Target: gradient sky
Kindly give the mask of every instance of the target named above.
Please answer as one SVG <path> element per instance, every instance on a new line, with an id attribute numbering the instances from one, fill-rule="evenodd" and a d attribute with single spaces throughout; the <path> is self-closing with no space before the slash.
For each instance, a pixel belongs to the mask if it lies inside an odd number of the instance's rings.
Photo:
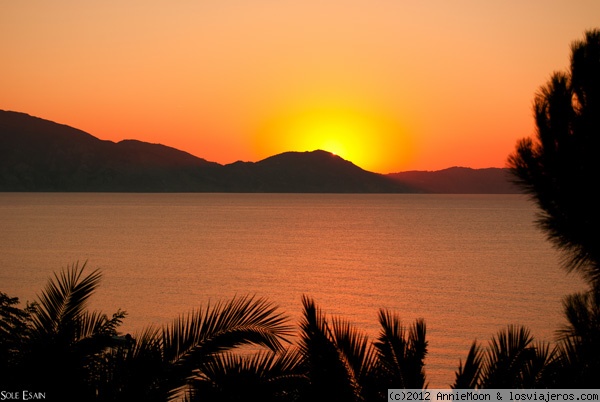
<path id="1" fill-rule="evenodd" d="M 534 134 L 531 104 L 535 93 L 554 71 L 568 68 L 571 41 L 581 39 L 585 30 L 600 27 L 600 1 L 515 0 L 493 1 L 314 0 L 80 1 L 6 1 L 0 2 L 0 109 L 22 112 L 79 128 L 101 139 L 117 141 L 130 138 L 165 144 L 215 162 L 256 161 L 280 152 L 327 149 L 368 170 L 383 173 L 411 170 L 437 170 L 452 166 L 503 167 L 518 139 Z"/>

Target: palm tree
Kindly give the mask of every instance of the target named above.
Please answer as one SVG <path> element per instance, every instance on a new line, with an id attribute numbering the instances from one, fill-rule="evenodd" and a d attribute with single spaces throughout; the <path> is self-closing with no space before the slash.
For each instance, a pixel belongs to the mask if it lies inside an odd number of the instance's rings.
<path id="1" fill-rule="evenodd" d="M 464 365 L 459 364 L 459 368 L 455 374 L 455 381 L 451 388 L 458 389 L 494 388 L 498 389 L 505 388 L 540 388 L 555 387 L 557 379 L 558 370 L 556 348 L 551 349 L 549 343 L 535 342 L 528 329 L 523 326 L 510 326 L 500 331 L 489 341 L 488 346 L 483 350 L 477 341 L 473 342 Z"/>
<path id="2" fill-rule="evenodd" d="M 88 400 L 94 397 L 100 357 L 105 350 L 114 345 L 118 327 L 126 314 L 120 310 L 110 318 L 98 312 L 90 312 L 86 310 L 88 300 L 98 286 L 101 276 L 98 269 L 84 276 L 85 264 L 80 267 L 76 264 L 68 267 L 49 281 L 46 287 L 31 310 L 29 328 L 17 369 L 22 375 L 18 382 L 21 389 L 33 389 L 46 391 L 50 398 L 59 398 L 63 400 Z"/>
<path id="3" fill-rule="evenodd" d="M 302 400 L 325 401 L 357 401 L 362 400 L 360 381 L 372 368 L 374 361 L 374 354 L 367 337 L 342 320 L 336 319 L 330 324 L 323 313 L 310 298 L 303 296 L 303 318 L 300 324 L 300 342 L 299 346 L 302 357 L 302 367 L 308 378 L 307 388 L 302 392 Z"/>
<path id="4" fill-rule="evenodd" d="M 459 367 L 455 375 L 455 381 L 451 388 L 454 389 L 476 389 L 479 384 L 481 375 L 484 353 L 480 344 L 475 340 L 472 344 L 468 353 L 468 354 L 463 367 L 462 361 L 459 362 Z"/>
<path id="5" fill-rule="evenodd" d="M 238 354 L 228 353 L 218 355 L 204 366 L 203 370 L 193 381 L 193 386 L 189 396 L 190 401 L 239 401 L 258 400 L 266 402 L 284 402 L 299 401 L 301 394 L 301 390 L 306 389 L 308 382 L 307 376 L 302 372 L 300 365 L 301 357 L 297 348 L 291 347 L 280 352 L 261 352 L 248 356 L 243 356 Z"/>
<path id="6" fill-rule="evenodd" d="M 568 296 L 563 302 L 565 314 L 568 322 L 566 326 L 559 331 L 559 349 L 558 358 L 560 366 L 559 376 L 561 388 L 592 388 L 597 387 L 600 376 L 600 362 L 597 358 L 600 354 L 600 292 L 596 290 L 591 292 L 578 293 Z"/>
<path id="7" fill-rule="evenodd" d="M 486 351 L 486 357 L 482 372 L 483 376 L 482 387 L 487 388 L 517 388 L 521 380 L 523 370 L 529 360 L 533 358 L 535 352 L 532 346 L 533 340 L 529 330 L 523 327 L 518 327 L 510 326 L 505 330 L 501 330 L 490 342 Z"/>
<path id="8" fill-rule="evenodd" d="M 133 337 L 134 343 L 132 347 L 121 347 L 112 353 L 114 376 L 119 379 L 116 391 L 109 391 L 113 400 L 127 400 L 164 401 L 182 397 L 187 392 L 191 392 L 194 400 L 201 397 L 192 385 L 210 377 L 220 363 L 224 367 L 233 360 L 227 352 L 238 346 L 251 345 L 262 347 L 273 352 L 278 352 L 282 350 L 290 329 L 283 315 L 276 312 L 276 308 L 264 299 L 257 299 L 253 297 L 238 297 L 224 303 L 220 303 L 193 311 L 176 319 L 170 324 L 162 328 L 148 327 L 139 335 Z"/>
<path id="9" fill-rule="evenodd" d="M 427 387 L 424 369 L 424 360 L 427 354 L 426 327 L 424 319 L 418 319 L 408 330 L 402 325 L 399 317 L 387 310 L 381 309 L 379 313 L 379 322 L 381 326 L 381 332 L 375 345 L 377 352 L 377 373 L 379 385 L 383 385 L 385 389 L 392 388 L 422 389 Z"/>
<path id="10" fill-rule="evenodd" d="M 347 322 L 335 317 L 329 322 L 311 298 L 303 297 L 304 316 L 300 326 L 300 348 L 303 358 L 302 364 L 308 378 L 308 388 L 304 394 L 305 400 L 382 401 L 387 400 L 387 388 L 426 388 L 424 368 L 424 360 L 427 353 L 426 328 L 423 320 L 419 319 L 408 330 L 402 326 L 398 316 L 387 310 L 379 310 L 380 334 L 375 342 L 371 342 L 365 334 L 359 331 Z"/>
<path id="11" fill-rule="evenodd" d="M 84 275 L 86 263 L 80 267 L 76 264 L 53 276 L 30 311 L 14 311 L 15 300 L 2 297 L 0 313 L 11 320 L 3 320 L 0 330 L 3 349 L 18 357 L 10 367 L 14 381 L 12 385 L 18 388 L 44 391 L 50 399 L 85 401 L 89 400 L 110 401 L 124 400 L 165 401 L 183 395 L 191 381 L 205 370 L 209 371 L 222 354 L 238 346 L 253 345 L 264 347 L 274 352 L 282 351 L 289 330 L 284 316 L 276 312 L 274 307 L 264 299 L 241 297 L 191 312 L 178 318 L 164 328 L 148 327 L 135 337 L 120 335 L 117 330 L 126 314 L 120 310 L 110 318 L 103 314 L 86 310 L 88 301 L 100 283 L 101 275 L 98 269 Z M 6 327 L 23 329 L 17 340 L 4 336 Z M 18 354 L 12 353 L 16 340 L 22 348 Z"/>
<path id="12" fill-rule="evenodd" d="M 228 400 L 246 400 L 253 396 L 258 400 L 271 401 L 386 401 L 388 388 L 425 388 L 424 359 L 427 353 L 424 320 L 417 320 L 409 329 L 403 328 L 397 315 L 382 309 L 379 314 L 381 333 L 375 342 L 371 342 L 367 336 L 349 323 L 337 317 L 327 318 L 310 298 L 303 296 L 303 315 L 300 325 L 298 344 L 276 353 L 263 353 L 247 356 L 228 354 L 217 356 L 209 362 L 195 380 L 191 400 L 197 401 Z"/>

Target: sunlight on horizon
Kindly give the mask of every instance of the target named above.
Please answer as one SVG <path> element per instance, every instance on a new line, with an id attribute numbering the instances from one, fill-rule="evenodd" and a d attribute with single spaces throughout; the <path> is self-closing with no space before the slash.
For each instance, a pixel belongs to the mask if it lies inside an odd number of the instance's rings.
<path id="1" fill-rule="evenodd" d="M 306 151 L 323 150 L 345 159 L 366 170 L 382 173 L 387 173 L 396 166 L 406 165 L 411 157 L 410 142 L 406 128 L 389 116 L 383 113 L 354 107 L 334 105 L 299 108 L 295 110 L 281 113 L 263 125 L 255 139 L 255 146 L 258 154 L 265 157 L 278 153 L 290 151 L 302 152 Z"/>

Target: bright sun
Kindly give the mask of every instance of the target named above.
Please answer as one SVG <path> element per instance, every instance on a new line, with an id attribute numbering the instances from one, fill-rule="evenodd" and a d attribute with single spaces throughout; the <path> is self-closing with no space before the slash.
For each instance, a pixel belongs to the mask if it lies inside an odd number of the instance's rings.
<path id="1" fill-rule="evenodd" d="M 362 168 L 375 172 L 386 173 L 396 171 L 405 164 L 409 155 L 406 132 L 396 121 L 382 114 L 348 107 L 313 107 L 290 113 L 283 113 L 262 127 L 257 147 L 263 157 L 286 151 L 310 151 L 318 149 L 328 151 L 354 163 Z"/>

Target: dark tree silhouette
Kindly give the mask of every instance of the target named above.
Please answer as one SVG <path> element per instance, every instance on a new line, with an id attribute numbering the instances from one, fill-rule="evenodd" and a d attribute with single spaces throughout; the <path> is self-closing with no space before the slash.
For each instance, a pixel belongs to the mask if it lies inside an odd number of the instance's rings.
<path id="1" fill-rule="evenodd" d="M 208 376 L 220 360 L 222 354 L 242 345 L 252 345 L 266 348 L 274 354 L 282 350 L 289 327 L 285 324 L 286 318 L 268 301 L 251 297 L 237 297 L 225 303 L 217 303 L 181 316 L 163 328 L 149 327 L 133 337 L 120 335 L 117 330 L 126 313 L 119 311 L 110 318 L 103 314 L 87 311 L 87 302 L 99 285 L 102 274 L 97 270 L 84 274 L 86 264 L 72 266 L 55 275 L 38 298 L 38 302 L 23 309 L 16 307 L 19 300 L 0 293 L 0 379 L 2 389 L 34 390 L 46 392 L 48 400 L 81 401 L 166 401 L 182 396 L 189 389 L 188 385 L 206 369 Z M 274 363 L 266 360 L 261 364 L 276 376 L 279 367 L 287 368 L 285 356 L 278 356 Z"/>
<path id="2" fill-rule="evenodd" d="M 591 291 L 569 295 L 563 302 L 564 310 L 567 320 L 567 325 L 559 331 L 559 356 L 560 370 L 558 374 L 561 381 L 560 385 L 564 388 L 594 388 L 598 386 L 600 377 L 600 291 Z"/>
<path id="3" fill-rule="evenodd" d="M 211 378 L 211 373 L 222 367 L 228 367 L 227 357 L 220 356 L 239 346 L 248 345 L 269 349 L 272 353 L 281 351 L 290 329 L 286 323 L 286 317 L 277 311 L 276 307 L 265 299 L 250 297 L 236 297 L 227 302 L 210 305 L 180 316 L 170 324 L 161 328 L 148 327 L 140 334 L 133 334 L 134 346 L 116 349 L 110 357 L 112 372 L 110 376 L 114 380 L 106 384 L 105 400 L 128 400 L 163 401 L 180 398 L 190 390 L 190 385 L 200 379 Z"/>
<path id="4" fill-rule="evenodd" d="M 300 350 L 302 357 L 302 366 L 308 379 L 308 386 L 301 394 L 304 400 L 387 401 L 387 388 L 408 388 L 419 389 L 427 387 L 424 369 L 424 360 L 427 354 L 426 327 L 423 319 L 417 319 L 411 327 L 405 328 L 397 314 L 382 308 L 379 312 L 380 334 L 374 342 L 370 342 L 367 336 L 348 323 L 335 317 L 329 322 L 311 298 L 303 297 L 304 318 L 300 326 Z"/>
<path id="5" fill-rule="evenodd" d="M 489 342 L 487 347 L 483 348 L 474 340 L 464 364 L 460 363 L 459 368 L 455 375 L 455 381 L 451 388 L 458 389 L 491 388 L 495 389 L 508 388 L 557 388 L 560 360 L 557 355 L 557 348 L 551 348 L 549 344 L 542 342 L 535 342 L 529 331 L 526 327 L 511 325 L 497 333 Z"/>
<path id="6" fill-rule="evenodd" d="M 591 290 L 567 297 L 564 302 L 564 310 L 568 323 L 561 335 L 557 357 L 559 378 L 563 387 L 596 387 L 600 376 L 600 268 L 600 237 L 597 232 L 600 225 L 600 206 L 596 189 L 600 175 L 600 73 L 600 29 L 586 31 L 584 39 L 572 42 L 569 72 L 555 72 L 547 84 L 539 90 L 534 101 L 534 114 L 537 131 L 535 139 L 527 138 L 519 142 L 515 153 L 509 156 L 508 164 L 516 182 L 536 201 L 540 209 L 538 223 L 555 247 L 563 252 L 565 269 L 578 272 L 590 283 Z"/>
<path id="7" fill-rule="evenodd" d="M 377 382 L 380 389 L 397 388 L 420 389 L 427 387 L 424 365 L 424 361 L 427 354 L 426 327 L 424 319 L 417 319 L 408 330 L 403 326 L 398 316 L 387 310 L 380 309 L 379 314 L 379 322 L 381 326 L 381 331 L 374 345 L 377 351 Z"/>
<path id="8" fill-rule="evenodd" d="M 230 354 L 215 356 L 194 379 L 190 397 L 190 401 L 230 401 L 245 400 L 314 402 L 334 400 L 347 401 L 388 401 L 387 388 L 426 388 L 424 361 L 427 352 L 426 330 L 424 320 L 418 318 L 411 327 L 404 327 L 396 314 L 384 309 L 379 311 L 380 334 L 375 341 L 369 340 L 366 334 L 347 322 L 337 317 L 328 318 L 312 300 L 305 295 L 302 299 L 304 311 L 300 326 L 298 343 L 281 352 L 242 356 Z"/>
<path id="9" fill-rule="evenodd" d="M 300 401 L 301 392 L 308 387 L 308 378 L 301 369 L 300 364 L 302 357 L 297 348 L 291 347 L 280 352 L 261 352 L 248 356 L 244 356 L 230 352 L 216 356 L 204 366 L 202 371 L 192 381 L 192 386 L 188 396 L 190 402 L 245 401 L 284 402 Z"/>
<path id="10" fill-rule="evenodd" d="M 1 292 L 0 293 L 0 384 L 15 384 L 21 375 L 21 362 L 29 339 L 31 335 L 31 315 L 36 305 L 29 305 L 24 309 L 18 308 L 19 300 L 15 297 L 10 297 L 6 294 Z"/>
<path id="11" fill-rule="evenodd" d="M 600 172 L 600 29 L 587 31 L 583 40 L 572 43 L 569 72 L 555 72 L 546 85 L 541 88 L 535 97 L 533 110 L 537 128 L 536 137 L 523 139 L 517 144 L 516 152 L 508 157 L 508 165 L 518 184 L 536 201 L 541 210 L 538 223 L 555 247 L 565 252 L 565 267 L 570 271 L 579 271 L 595 287 L 600 286 L 600 238 L 597 231 L 600 226 L 600 206 L 597 190 Z"/>
<path id="12" fill-rule="evenodd" d="M 302 301 L 304 306 L 303 319 L 300 325 L 300 349 L 302 356 L 301 365 L 308 378 L 309 386 L 303 392 L 303 400 L 333 400 L 356 401 L 361 400 L 360 378 L 372 366 L 373 358 L 373 351 L 365 334 L 359 332 L 340 320 L 334 320 L 332 324 L 328 322 L 325 316 L 311 298 L 303 297 Z"/>
<path id="13" fill-rule="evenodd" d="M 98 312 L 90 312 L 86 310 L 88 300 L 98 286 L 101 276 L 98 270 L 84 275 L 85 265 L 69 267 L 50 280 L 36 303 L 19 312 L 12 306 L 17 299 L 4 300 L 2 309 L 3 321 L 2 327 L 8 324 L 11 332 L 9 337 L 1 336 L 13 346 L 18 345 L 19 349 L 17 353 L 9 349 L 9 360 L 1 362 L 2 369 L 9 372 L 8 376 L 0 378 L 5 384 L 17 389 L 39 390 L 47 393 L 48 398 L 66 400 L 90 400 L 95 397 L 97 383 L 102 374 L 102 352 L 116 344 L 117 328 L 126 314 L 120 310 L 110 318 Z"/>

